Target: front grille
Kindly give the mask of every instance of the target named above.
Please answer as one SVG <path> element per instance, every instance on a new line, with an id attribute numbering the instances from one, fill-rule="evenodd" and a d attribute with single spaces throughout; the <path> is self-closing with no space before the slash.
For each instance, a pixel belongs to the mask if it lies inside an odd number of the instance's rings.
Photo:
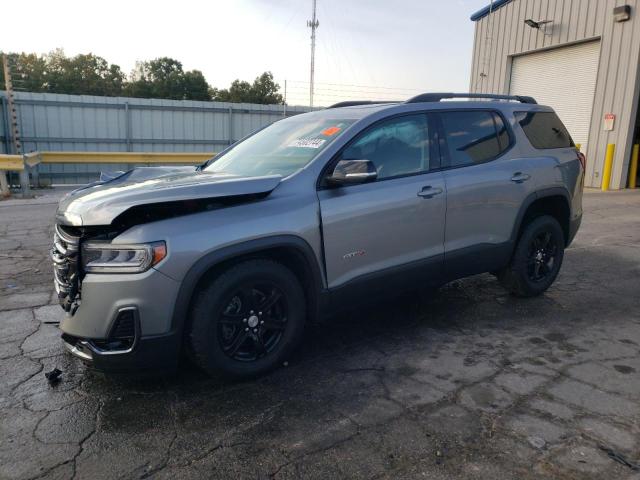
<path id="1" fill-rule="evenodd" d="M 78 266 L 79 256 L 80 237 L 74 235 L 67 229 L 60 225 L 56 225 L 55 228 L 53 247 L 51 251 L 51 258 L 53 262 L 54 279 L 54 283 L 60 304 L 65 311 L 74 314 L 79 304 L 79 270 Z"/>

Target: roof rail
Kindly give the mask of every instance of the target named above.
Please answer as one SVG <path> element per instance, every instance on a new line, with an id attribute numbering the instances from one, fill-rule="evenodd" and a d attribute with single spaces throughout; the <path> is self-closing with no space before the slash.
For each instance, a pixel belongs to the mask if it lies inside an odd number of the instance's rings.
<path id="1" fill-rule="evenodd" d="M 363 105 L 377 104 L 396 103 L 400 103 L 400 101 L 375 101 L 368 100 L 364 101 L 344 101 L 336 103 L 327 107 L 328 109 L 345 107 Z"/>
<path id="2" fill-rule="evenodd" d="M 481 98 L 501 100 L 511 100 L 518 101 L 522 103 L 533 104 L 537 104 L 536 100 L 532 97 L 528 96 L 492 94 L 469 93 L 424 93 L 411 98 L 404 103 L 438 102 L 444 99 L 461 98 Z"/>

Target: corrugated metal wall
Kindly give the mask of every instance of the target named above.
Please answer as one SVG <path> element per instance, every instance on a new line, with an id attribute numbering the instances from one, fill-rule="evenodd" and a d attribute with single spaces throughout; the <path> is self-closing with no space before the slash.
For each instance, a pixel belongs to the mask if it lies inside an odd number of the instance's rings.
<path id="1" fill-rule="evenodd" d="M 599 39 L 601 46 L 596 89 L 589 132 L 589 142 L 592 147 L 588 153 L 586 185 L 600 187 L 606 146 L 609 142 L 617 145 L 611 188 L 624 188 L 626 184 L 638 102 L 638 72 L 640 61 L 640 17 L 638 13 L 639 0 L 513 0 L 476 22 L 470 88 L 472 92 L 493 93 L 508 93 L 512 60 L 514 56 L 575 43 Z M 631 20 L 617 24 L 613 19 L 613 7 L 626 4 L 631 6 Z M 524 19 L 543 20 L 553 20 L 546 28 L 547 36 L 543 29 L 537 30 L 524 24 Z M 614 131 L 603 131 L 603 118 L 606 113 L 614 113 L 616 118 Z"/>
<path id="2" fill-rule="evenodd" d="M 16 92 L 16 105 L 24 152 L 37 151 L 118 151 L 149 152 L 217 152 L 260 127 L 284 117 L 283 106 L 232 103 L 67 95 L 23 92 Z M 96 165 L 54 164 L 38 166 L 40 176 L 55 183 L 85 183 L 96 179 L 101 170 L 122 170 L 126 165 Z M 10 134 L 6 128 L 7 114 L 4 92 L 0 92 L 0 152 L 12 151 Z M 305 112 L 310 108 L 287 106 L 287 116 Z"/>

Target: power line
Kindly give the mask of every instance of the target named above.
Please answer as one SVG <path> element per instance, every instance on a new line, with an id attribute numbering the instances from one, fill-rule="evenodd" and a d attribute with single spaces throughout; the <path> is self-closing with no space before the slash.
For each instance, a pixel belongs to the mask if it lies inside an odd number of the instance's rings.
<path id="1" fill-rule="evenodd" d="M 369 85 L 347 84 L 333 83 L 319 82 L 315 82 L 315 85 L 343 86 L 348 87 L 356 87 L 378 89 L 403 90 L 416 92 L 422 92 L 426 89 L 413 88 L 399 87 L 377 86 Z M 303 80 L 288 80 L 289 83 L 301 83 L 308 84 L 308 82 Z"/>
<path id="2" fill-rule="evenodd" d="M 362 94 L 385 95 L 411 95 L 417 92 L 409 92 L 398 90 L 389 90 L 385 91 L 365 89 L 345 89 L 323 88 L 318 88 L 314 88 L 314 92 L 327 92 L 343 94 Z M 300 91 L 307 91 L 307 89 L 303 87 L 289 86 L 289 91 L 295 92 Z M 421 89 L 420 93 L 424 92 Z"/>

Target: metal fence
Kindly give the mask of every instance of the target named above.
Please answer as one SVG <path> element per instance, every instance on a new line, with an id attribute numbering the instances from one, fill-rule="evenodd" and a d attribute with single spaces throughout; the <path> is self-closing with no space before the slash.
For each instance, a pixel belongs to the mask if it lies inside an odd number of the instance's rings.
<path id="1" fill-rule="evenodd" d="M 68 95 L 42 93 L 16 92 L 15 99 L 20 132 L 24 153 L 35 151 L 146 152 L 218 152 L 240 138 L 265 125 L 285 117 L 284 106 L 233 103 Z M 101 170 L 121 170 L 127 166 L 120 164 L 42 164 L 37 167 L 40 180 L 51 183 L 85 183 L 97 179 Z M 5 93 L 0 91 L 0 153 L 13 153 Z M 309 111 L 308 107 L 286 106 L 286 117 Z"/>

